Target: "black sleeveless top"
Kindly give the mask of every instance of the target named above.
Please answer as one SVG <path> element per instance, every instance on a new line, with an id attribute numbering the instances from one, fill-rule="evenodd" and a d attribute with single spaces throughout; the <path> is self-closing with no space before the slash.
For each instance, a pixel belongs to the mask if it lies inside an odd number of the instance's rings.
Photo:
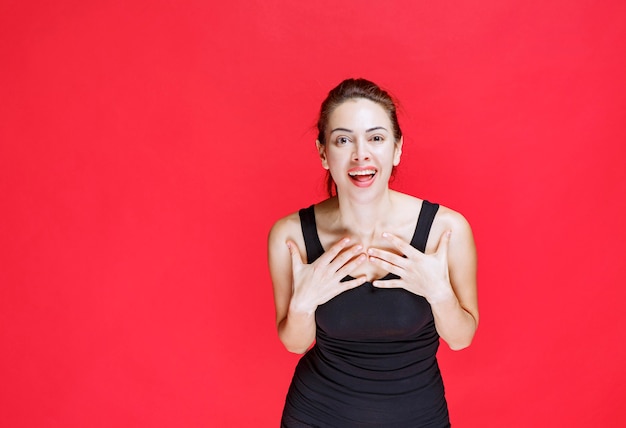
<path id="1" fill-rule="evenodd" d="M 359 287 L 346 291 L 317 308 L 315 315 L 317 328 L 315 345 L 300 359 L 287 395 L 281 427 L 388 427 L 409 428 L 425 427 L 442 428 L 450 426 L 443 384 L 436 358 L 439 340 L 430 306 L 424 298 L 402 289 L 380 289 L 367 282 Z M 309 264 L 324 252 L 317 233 L 313 206 L 299 211 Z M 424 200 L 411 245 L 424 253 L 432 223 L 439 206 Z M 393 274 L 389 273 L 383 279 L 398 278 Z"/>

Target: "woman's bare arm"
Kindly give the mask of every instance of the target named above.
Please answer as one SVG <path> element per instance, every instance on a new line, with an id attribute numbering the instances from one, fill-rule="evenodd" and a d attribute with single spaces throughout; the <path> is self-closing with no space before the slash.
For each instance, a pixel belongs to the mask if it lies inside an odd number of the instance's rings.
<path id="1" fill-rule="evenodd" d="M 314 342 L 316 333 L 315 314 L 317 307 L 341 293 L 364 283 L 367 279 L 363 277 L 341 282 L 343 278 L 350 273 L 367 258 L 359 253 L 363 251 L 360 245 L 354 245 L 347 248 L 350 240 L 346 238 L 342 239 L 311 264 L 307 264 L 302 258 L 304 243 L 300 228 L 299 216 L 295 214 L 278 221 L 270 231 L 268 247 L 269 266 L 274 288 L 278 333 L 280 339 L 289 351 L 297 353 L 305 353 Z"/>
<path id="2" fill-rule="evenodd" d="M 389 233 L 382 234 L 403 256 L 392 252 L 376 248 L 369 248 L 370 260 L 381 268 L 398 275 L 399 279 L 374 281 L 373 285 L 382 288 L 403 288 L 417 295 L 423 296 L 431 306 L 437 331 L 453 350 L 464 349 L 471 343 L 478 324 L 478 310 L 476 286 L 476 251 L 470 226 L 462 215 L 443 207 L 437 218 L 437 227 L 433 227 L 431 234 L 440 238 L 435 253 L 423 254 L 402 239 Z"/>

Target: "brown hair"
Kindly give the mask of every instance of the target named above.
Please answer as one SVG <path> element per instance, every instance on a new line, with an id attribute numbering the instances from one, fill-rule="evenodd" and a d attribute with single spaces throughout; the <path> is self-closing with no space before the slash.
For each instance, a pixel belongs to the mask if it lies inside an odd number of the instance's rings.
<path id="1" fill-rule="evenodd" d="M 337 107 L 348 100 L 361 99 L 367 99 L 380 105 L 387 113 L 391 122 L 393 134 L 396 142 L 402 137 L 402 133 L 397 116 L 397 108 L 396 103 L 392 97 L 384 90 L 374 83 L 365 79 L 360 78 L 356 79 L 351 78 L 343 81 L 329 92 L 325 100 L 322 102 L 319 117 L 317 124 L 318 134 L 318 140 L 322 145 L 326 145 L 326 132 L 330 116 Z M 328 196 L 333 196 L 335 187 L 334 181 L 328 171 L 326 180 Z"/>

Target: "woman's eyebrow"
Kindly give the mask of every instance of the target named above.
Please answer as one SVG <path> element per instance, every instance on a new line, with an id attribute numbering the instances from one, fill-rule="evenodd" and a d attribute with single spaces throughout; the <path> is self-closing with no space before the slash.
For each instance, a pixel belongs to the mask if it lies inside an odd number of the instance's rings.
<path id="1" fill-rule="evenodd" d="M 388 132 L 388 131 L 385 127 L 381 126 L 377 126 L 366 130 L 365 132 L 367 133 L 378 130 L 383 130 Z M 349 133 L 353 133 L 353 131 L 349 129 L 338 127 L 340 128 L 336 128 L 331 131 L 331 135 L 334 132 L 341 131 Z"/>
<path id="2" fill-rule="evenodd" d="M 351 133 L 354 131 L 344 128 L 336 128 L 332 130 L 331 133 L 332 134 L 333 132 L 340 131 Z"/>
<path id="3" fill-rule="evenodd" d="M 378 126 L 366 130 L 366 134 L 367 133 L 377 130 L 382 130 L 386 131 L 388 130 L 384 127 L 382 126 Z"/>

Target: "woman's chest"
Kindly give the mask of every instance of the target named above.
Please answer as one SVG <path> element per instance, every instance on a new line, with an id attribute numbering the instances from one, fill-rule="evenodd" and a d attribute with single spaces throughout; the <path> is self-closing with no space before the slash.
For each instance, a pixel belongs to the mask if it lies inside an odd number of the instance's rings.
<path id="1" fill-rule="evenodd" d="M 417 338 L 423 333 L 425 329 L 434 328 L 434 320 L 430 306 L 424 298 L 413 294 L 403 289 L 382 289 L 374 287 L 369 282 L 359 287 L 345 292 L 318 307 L 316 314 L 317 327 L 324 330 L 325 335 L 339 339 L 352 340 L 399 340 Z"/>

